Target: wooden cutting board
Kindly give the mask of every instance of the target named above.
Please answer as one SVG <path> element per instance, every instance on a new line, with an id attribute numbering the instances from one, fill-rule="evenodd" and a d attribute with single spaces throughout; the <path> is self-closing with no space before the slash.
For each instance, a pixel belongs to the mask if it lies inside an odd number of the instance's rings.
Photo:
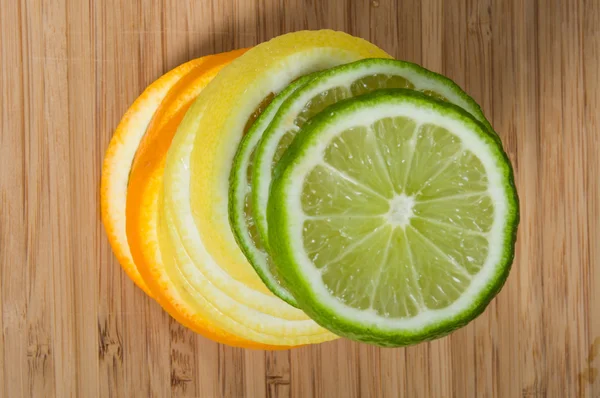
<path id="1" fill-rule="evenodd" d="M 0 7 L 0 331 L 0 397 L 345 397 L 600 397 L 600 2 L 596 0 L 422 0 L 184 0 L 2 0 Z M 400 59 L 413 61 L 450 76 L 480 102 L 501 137 L 515 168 L 521 204 L 521 220 L 515 264 L 506 286 L 480 318 L 446 338 L 408 348 L 384 349 L 345 340 L 276 353 L 229 348 L 203 339 L 176 323 L 129 281 L 111 253 L 98 213 L 100 165 L 112 132 L 125 110 L 149 83 L 174 66 L 199 56 L 257 44 L 278 34 L 306 28 L 333 28 L 369 39 Z"/>

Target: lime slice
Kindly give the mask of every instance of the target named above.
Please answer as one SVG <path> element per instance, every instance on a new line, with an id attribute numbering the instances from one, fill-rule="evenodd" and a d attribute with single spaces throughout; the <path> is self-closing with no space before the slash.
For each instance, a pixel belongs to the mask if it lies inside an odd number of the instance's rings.
<path id="1" fill-rule="evenodd" d="M 286 284 L 301 308 L 318 323 L 337 334 L 361 341 L 387 346 L 406 345 L 442 336 L 465 324 L 481 313 L 506 280 L 513 257 L 519 215 L 511 165 L 500 144 L 485 127 L 461 108 L 410 90 L 379 90 L 379 91 L 335 104 L 313 118 L 302 130 L 277 167 L 268 207 L 270 251 Z"/>
<path id="2" fill-rule="evenodd" d="M 489 130 L 493 131 L 477 103 L 453 82 L 445 77 L 427 70 L 415 64 L 391 59 L 366 59 L 337 67 L 325 72 L 292 94 L 282 105 L 260 141 L 255 155 L 252 182 L 252 196 L 254 220 L 264 244 L 268 247 L 267 205 L 274 166 L 290 144 L 296 134 L 308 120 L 328 106 L 340 100 L 361 95 L 381 88 L 407 88 L 423 92 L 428 95 L 457 105 L 471 114 Z"/>
<path id="3" fill-rule="evenodd" d="M 296 80 L 274 98 L 252 125 L 242 140 L 235 156 L 230 177 L 230 187 L 229 210 L 230 222 L 236 239 L 242 251 L 267 287 L 276 295 L 290 304 L 296 306 L 293 296 L 282 286 L 281 278 L 276 273 L 276 268 L 264 247 L 257 231 L 252 214 L 252 207 L 251 182 L 253 162 L 256 147 L 264 132 L 271 122 L 283 102 L 295 91 L 320 73 L 316 72 Z"/>

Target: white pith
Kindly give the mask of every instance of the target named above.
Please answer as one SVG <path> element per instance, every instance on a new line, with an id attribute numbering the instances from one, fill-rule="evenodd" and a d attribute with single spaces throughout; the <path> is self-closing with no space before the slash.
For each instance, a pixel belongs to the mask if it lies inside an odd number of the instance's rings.
<path id="1" fill-rule="evenodd" d="M 404 194 L 400 194 L 395 196 L 394 198 L 390 200 L 390 210 L 387 216 L 387 220 L 390 225 L 404 227 L 410 222 L 410 220 L 414 215 L 413 211 L 413 207 L 415 203 L 415 198 L 412 196 L 408 196 Z"/>

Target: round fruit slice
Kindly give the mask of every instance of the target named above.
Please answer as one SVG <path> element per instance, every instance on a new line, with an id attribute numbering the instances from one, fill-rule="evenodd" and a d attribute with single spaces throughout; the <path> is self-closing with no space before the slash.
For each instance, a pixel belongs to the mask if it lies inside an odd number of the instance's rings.
<path id="1" fill-rule="evenodd" d="M 164 216 L 173 218 L 165 222 L 169 238 L 161 241 L 161 248 L 170 244 L 174 256 L 171 260 L 197 294 L 201 295 L 219 311 L 229 316 L 214 316 L 209 308 L 202 308 L 202 314 L 225 330 L 242 337 L 267 344 L 294 345 L 332 340 L 336 336 L 317 325 L 302 312 L 274 296 L 264 285 L 237 245 L 228 220 L 228 181 L 235 153 L 250 117 L 265 99 L 279 92 L 300 76 L 366 57 L 386 57 L 385 53 L 370 43 L 343 33 L 330 31 L 297 32 L 281 36 L 255 47 L 223 69 L 198 97 L 180 126 L 168 154 L 164 178 Z"/>
<path id="2" fill-rule="evenodd" d="M 164 75 L 147 87 L 126 112 L 114 133 L 106 152 L 102 168 L 101 187 L 101 214 L 108 238 L 114 252 L 122 267 L 130 278 L 149 296 L 153 296 L 141 277 L 132 258 L 127 239 L 126 228 L 126 201 L 128 180 L 133 160 L 139 145 L 156 110 L 167 93 L 180 78 L 204 61 L 200 60 L 194 60 L 179 66 Z"/>
<path id="3" fill-rule="evenodd" d="M 275 266 L 262 244 L 257 232 L 252 213 L 251 181 L 253 162 L 256 146 L 281 105 L 292 93 L 312 79 L 320 72 L 305 76 L 292 83 L 288 87 L 275 97 L 261 115 L 257 119 L 242 140 L 234 159 L 230 177 L 229 210 L 230 222 L 237 241 L 244 254 L 266 286 L 276 295 L 290 304 L 296 306 L 294 297 L 282 286 L 281 278 L 277 275 Z"/>
<path id="4" fill-rule="evenodd" d="M 333 105 L 313 118 L 301 131 L 278 165 L 268 208 L 270 247 L 279 271 L 301 308 L 320 324 L 336 333 L 353 339 L 385 346 L 406 345 L 442 336 L 465 324 L 481 313 L 506 280 L 513 257 L 519 215 L 511 165 L 500 144 L 485 127 L 461 108 L 408 89 L 378 91 Z"/>
<path id="5" fill-rule="evenodd" d="M 247 50 L 243 49 L 221 54 L 207 56 L 199 59 L 195 66 L 171 88 L 156 111 L 136 154 L 130 174 L 127 196 L 126 218 L 127 236 L 133 259 L 141 276 L 155 298 L 164 309 L 180 323 L 201 334 L 216 341 L 236 346 L 267 349 L 279 348 L 248 341 L 226 332 L 194 314 L 193 308 L 189 303 L 191 299 L 179 275 L 171 273 L 164 265 L 158 241 L 159 205 L 159 196 L 162 186 L 162 178 L 166 154 L 176 130 L 184 115 L 194 99 L 222 68 Z"/>
<path id="6" fill-rule="evenodd" d="M 415 64 L 396 60 L 384 59 L 367 59 L 337 67 L 325 72 L 300 89 L 294 92 L 282 105 L 260 141 L 256 152 L 252 174 L 252 201 L 253 221 L 257 227 L 262 243 L 268 247 L 267 203 L 272 179 L 272 170 L 299 130 L 308 120 L 328 106 L 343 99 L 358 96 L 382 88 L 407 88 L 419 91 L 436 98 L 455 104 L 466 110 L 491 131 L 493 131 L 476 102 L 471 98 L 457 85 L 448 78 L 427 70 Z"/>

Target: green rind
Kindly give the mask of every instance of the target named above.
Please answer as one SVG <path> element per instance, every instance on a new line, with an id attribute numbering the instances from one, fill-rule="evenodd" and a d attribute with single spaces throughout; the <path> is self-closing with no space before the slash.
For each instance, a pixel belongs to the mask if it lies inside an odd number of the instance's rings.
<path id="1" fill-rule="evenodd" d="M 507 279 L 514 258 L 516 237 L 519 220 L 519 202 L 515 186 L 512 166 L 500 143 L 486 127 L 461 108 L 442 101 L 436 100 L 411 90 L 395 89 L 391 90 L 379 90 L 373 93 L 340 102 L 331 106 L 316 116 L 303 128 L 278 164 L 268 206 L 268 216 L 271 244 L 271 252 L 285 280 L 286 285 L 297 300 L 299 307 L 319 324 L 337 334 L 352 339 L 388 347 L 409 345 L 441 337 L 463 326 L 480 315 L 501 289 Z M 311 284 L 303 274 L 295 257 L 288 227 L 292 216 L 289 211 L 286 187 L 290 185 L 294 168 L 319 140 L 319 135 L 328 126 L 359 108 L 378 105 L 385 102 L 397 103 L 412 102 L 423 107 L 427 107 L 458 119 L 471 126 L 488 145 L 492 152 L 498 156 L 504 181 L 504 187 L 507 198 L 507 218 L 503 231 L 504 254 L 496 266 L 494 274 L 468 307 L 455 315 L 417 330 L 396 330 L 380 327 L 374 324 L 369 325 L 361 324 L 334 311 L 323 303 L 311 288 Z"/>
<path id="2" fill-rule="evenodd" d="M 320 75 L 302 88 L 293 93 L 280 107 L 276 115 L 259 142 L 256 152 L 253 170 L 252 187 L 252 200 L 254 204 L 260 202 L 260 195 L 267 190 L 267 184 L 271 185 L 272 179 L 268 176 L 257 175 L 267 162 L 269 166 L 272 161 L 266 153 L 270 141 L 276 136 L 279 123 L 286 117 L 295 100 L 299 98 L 304 92 L 345 71 L 352 71 L 362 67 L 365 68 L 387 66 L 394 68 L 409 70 L 417 75 L 422 79 L 427 79 L 435 81 L 449 90 L 456 95 L 470 107 L 468 111 L 490 132 L 492 137 L 501 145 L 501 141 L 482 111 L 480 106 L 462 88 L 449 78 L 426 69 L 414 63 L 392 59 L 369 58 L 335 67 L 320 73 Z M 260 236 L 268 249 L 269 246 L 269 236 L 266 210 L 268 206 L 266 202 L 263 206 L 254 206 L 254 217 Z M 399 73 L 396 75 L 406 78 L 406 74 Z"/>
<path id="3" fill-rule="evenodd" d="M 228 211 L 230 223 L 236 240 L 240 248 L 263 282 L 273 293 L 292 306 L 297 307 L 297 303 L 289 291 L 277 281 L 276 276 L 271 273 L 265 260 L 264 256 L 269 256 L 269 253 L 261 251 L 254 243 L 251 238 L 248 226 L 245 221 L 244 210 L 244 203 L 246 192 L 249 186 L 246 182 L 246 176 L 249 160 L 258 142 L 272 120 L 280 106 L 294 91 L 303 86 L 321 72 L 317 72 L 303 77 L 290 84 L 282 92 L 278 94 L 255 121 L 241 141 L 234 159 L 229 181 L 229 206 Z"/>

